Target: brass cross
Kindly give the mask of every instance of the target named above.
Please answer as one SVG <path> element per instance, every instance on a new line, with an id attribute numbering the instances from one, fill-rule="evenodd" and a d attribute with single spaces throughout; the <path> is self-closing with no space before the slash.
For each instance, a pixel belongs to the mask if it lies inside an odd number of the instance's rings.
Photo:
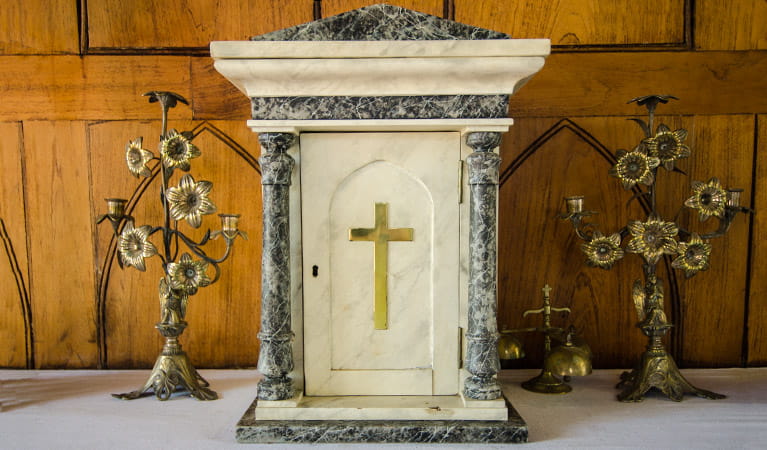
<path id="1" fill-rule="evenodd" d="M 414 228 L 402 228 L 388 229 L 388 203 L 375 203 L 375 228 L 349 228 L 349 241 L 374 241 L 374 327 L 378 330 L 388 329 L 387 315 L 387 289 L 388 267 L 388 241 L 413 241 Z"/>

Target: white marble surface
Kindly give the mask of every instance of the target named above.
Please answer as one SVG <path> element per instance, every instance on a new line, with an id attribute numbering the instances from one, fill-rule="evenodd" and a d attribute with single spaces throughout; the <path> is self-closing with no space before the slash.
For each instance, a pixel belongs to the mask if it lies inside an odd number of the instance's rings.
<path id="1" fill-rule="evenodd" d="M 215 61 L 215 68 L 241 91 L 249 97 L 314 96 L 396 96 L 419 95 L 478 95 L 513 94 L 534 74 L 544 66 L 545 56 L 498 57 L 400 58 L 320 59 L 223 59 Z"/>
<path id="2" fill-rule="evenodd" d="M 11 449 L 129 449 L 182 448 L 187 450 L 218 449 L 276 449 L 317 448 L 309 445 L 238 445 L 234 438 L 235 425 L 255 396 L 259 374 L 253 370 L 202 370 L 202 374 L 222 397 L 218 401 L 202 402 L 186 397 L 175 397 L 164 403 L 149 397 L 132 401 L 113 400 L 108 394 L 134 389 L 144 382 L 149 371 L 27 371 L 0 370 L 0 400 L 6 408 L 0 412 L 0 447 Z M 520 449 L 644 449 L 648 448 L 743 449 L 763 448 L 767 438 L 767 368 L 681 370 L 697 386 L 726 394 L 728 398 L 715 401 L 689 397 L 679 404 L 653 394 L 640 404 L 626 404 L 615 401 L 618 370 L 599 370 L 590 376 L 573 379 L 573 393 L 551 396 L 536 394 L 523 390 L 519 383 L 537 374 L 536 370 L 502 371 L 501 378 L 504 392 L 528 424 L 530 441 Z M 445 449 L 444 445 L 387 444 L 386 449 Z M 344 449 L 374 449 L 381 445 L 344 445 Z M 486 445 L 483 449 L 509 449 L 508 445 Z M 466 448 L 456 444 L 449 448 Z"/>
<path id="3" fill-rule="evenodd" d="M 468 408 L 458 394 L 453 396 L 384 396 L 304 397 L 296 407 L 286 407 L 278 408 L 270 407 L 262 408 L 259 403 L 256 409 L 256 417 L 263 420 L 481 420 L 504 421 L 509 417 L 503 400 L 499 402 L 490 401 L 484 406 L 474 404 Z"/>
<path id="4" fill-rule="evenodd" d="M 344 133 L 340 134 L 303 134 L 301 138 L 303 198 L 304 280 L 304 309 L 309 320 L 304 325 L 306 354 L 314 355 L 306 364 L 307 395 L 450 395 L 458 392 L 458 244 L 458 199 L 459 133 Z M 373 326 L 373 243 L 348 241 L 348 229 L 373 227 L 375 202 L 389 204 L 389 228 L 414 228 L 413 242 L 393 242 L 389 244 L 388 303 L 389 330 L 375 330 Z M 319 268 L 317 278 L 310 275 L 315 265 Z"/>
<path id="5" fill-rule="evenodd" d="M 216 59 L 289 58 L 311 58 L 315 59 L 334 58 L 372 58 L 443 57 L 489 57 L 534 56 L 547 55 L 550 51 L 550 41 L 546 39 L 491 39 L 489 40 L 413 40 L 391 41 L 214 41 L 210 43 L 211 56 Z"/>

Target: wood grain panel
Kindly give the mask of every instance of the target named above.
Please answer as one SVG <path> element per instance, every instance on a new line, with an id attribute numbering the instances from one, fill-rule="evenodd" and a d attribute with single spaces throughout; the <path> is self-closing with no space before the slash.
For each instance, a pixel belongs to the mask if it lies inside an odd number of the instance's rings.
<path id="1" fill-rule="evenodd" d="M 213 2 L 205 0 L 176 0 L 172 1 L 140 0 L 127 2 L 119 0 L 89 0 L 88 5 L 89 45 L 92 50 L 109 49 L 206 49 L 212 40 L 245 40 L 252 36 L 310 21 L 313 17 L 313 0 L 282 0 L 278 2 L 267 0 L 241 0 L 221 2 Z"/>
<path id="2" fill-rule="evenodd" d="M 555 215 L 563 210 L 562 196 L 586 194 L 586 209 L 600 211 L 592 220 L 605 232 L 614 233 L 630 220 L 644 219 L 645 214 L 635 201 L 626 209 L 631 194 L 621 188 L 615 179 L 606 175 L 611 163 L 605 153 L 621 148 L 632 148 L 641 137 L 641 131 L 632 123 L 619 118 L 606 117 L 560 122 L 550 119 L 520 119 L 504 145 L 504 170 L 508 177 L 501 190 L 500 255 L 501 323 L 514 328 L 540 325 L 540 318 L 521 319 L 522 311 L 540 306 L 540 287 L 547 282 L 553 286 L 552 301 L 573 309 L 570 319 L 556 318 L 555 325 L 574 323 L 592 347 L 597 367 L 628 367 L 633 365 L 646 340 L 635 326 L 636 318 L 629 296 L 633 280 L 641 277 L 640 259 L 630 254 L 609 271 L 587 267 L 569 223 L 559 221 Z M 747 221 L 740 217 L 726 237 L 714 241 L 711 268 L 690 280 L 664 266 L 660 276 L 671 283 L 667 287 L 666 311 L 677 326 L 672 332 L 669 344 L 683 366 L 725 366 L 738 364 L 742 344 L 748 234 Z M 747 116 L 664 118 L 671 127 L 683 125 L 691 132 L 688 142 L 693 150 L 693 157 L 678 164 L 695 179 L 706 179 L 716 173 L 727 186 L 748 186 L 751 175 L 750 155 L 753 121 Z M 659 173 L 660 213 L 672 218 L 681 204 L 689 195 L 689 177 Z M 530 350 L 532 360 L 540 356 L 540 338 L 533 338 Z M 688 215 L 682 215 L 683 224 L 688 227 Z"/>
<path id="3" fill-rule="evenodd" d="M 143 119 L 156 117 L 156 107 L 148 103 L 142 94 L 152 90 L 171 90 L 188 98 L 190 93 L 189 57 L 159 56 L 91 56 L 82 58 L 75 56 L 26 56 L 22 57 L 0 57 L 3 69 L 0 75 L 0 120 L 84 120 Z M 186 109 L 187 118 L 191 118 L 191 113 Z"/>
<path id="4" fill-rule="evenodd" d="M 735 1 L 719 0 L 696 0 L 695 24 L 695 47 L 702 50 L 746 50 L 767 49 L 767 3 L 763 0 L 739 0 Z"/>
<path id="5" fill-rule="evenodd" d="M 767 202 L 767 116 L 761 115 L 757 117 L 758 126 L 756 130 L 758 138 L 756 144 L 755 173 L 753 187 L 753 205 L 757 212 L 752 217 L 752 232 L 750 268 L 750 290 L 748 294 L 748 311 L 747 324 L 748 328 L 747 345 L 747 365 L 760 366 L 767 365 L 767 263 L 767 234 Z"/>
<path id="6" fill-rule="evenodd" d="M 509 101 L 511 117 L 538 116 L 569 117 L 587 115 L 635 115 L 636 106 L 624 103 L 632 98 L 650 93 L 675 95 L 683 101 L 671 103 L 664 108 L 666 114 L 723 114 L 767 112 L 767 77 L 754 76 L 759 73 L 767 73 L 767 59 L 762 52 L 661 52 L 649 53 L 554 54 L 549 57 L 544 68 Z"/>
<path id="7" fill-rule="evenodd" d="M 28 238 L 31 279 L 30 288 L 34 317 L 36 364 L 37 368 L 82 368 L 95 366 L 97 353 L 96 342 L 93 261 L 93 218 L 90 211 L 89 165 L 84 122 L 24 122 L 24 129 Z"/>
<path id="8" fill-rule="evenodd" d="M 33 332 L 32 328 L 28 286 L 28 268 L 23 190 L 22 146 L 21 123 L 0 123 L 0 165 L 2 172 L 0 179 L 0 367 L 21 368 L 34 368 L 34 358 L 32 342 Z"/>
<path id="9" fill-rule="evenodd" d="M 327 17 L 374 4 L 383 3 L 378 0 L 322 0 L 322 17 Z M 443 0 L 393 0 L 385 3 L 437 16 L 443 16 Z"/>
<path id="10" fill-rule="evenodd" d="M 190 325 L 182 337 L 182 343 L 197 367 L 244 367 L 256 365 L 259 347 L 253 324 L 259 323 L 260 297 L 260 235 L 261 209 L 259 176 L 254 153 L 258 153 L 257 136 L 239 122 L 196 123 L 196 143 L 203 153 L 202 157 L 193 161 L 192 173 L 196 180 L 205 179 L 215 183 L 211 197 L 220 212 L 242 213 L 241 228 L 250 233 L 251 241 L 238 240 L 232 257 L 222 265 L 223 273 L 219 283 L 201 290 L 191 299 L 187 319 Z M 162 341 L 154 327 L 159 317 L 157 286 L 162 270 L 158 257 L 148 260 L 147 273 L 141 273 L 132 268 L 120 270 L 114 262 L 114 243 L 110 226 L 106 224 L 97 230 L 98 236 L 97 262 L 100 278 L 100 308 L 99 325 L 103 330 L 103 366 L 111 368 L 151 367 L 162 346 Z M 94 197 L 119 196 L 136 199 L 136 207 L 131 211 L 139 226 L 144 224 L 159 225 L 162 220 L 161 206 L 156 196 L 159 186 L 156 180 L 148 184 L 132 177 L 124 166 L 123 146 L 134 137 L 156 135 L 161 127 L 159 121 L 141 122 L 100 122 L 89 127 L 90 145 L 97 158 L 92 160 L 94 177 Z M 204 227 L 215 229 L 221 227 L 216 216 L 205 217 Z M 217 255 L 223 251 L 222 242 L 215 241 L 208 254 Z M 192 122 L 172 122 L 171 126 L 181 129 L 192 129 Z M 181 227 L 196 239 L 201 238 L 204 230 L 191 230 Z M 157 143 L 147 140 L 144 146 L 158 154 Z M 103 212 L 104 206 L 97 204 L 94 213 Z M 136 190 L 143 190 L 143 195 L 137 195 Z M 243 178 L 253 182 L 242 183 Z"/>
<path id="11" fill-rule="evenodd" d="M 728 233 L 723 237 L 711 240 L 712 250 L 709 270 L 687 279 L 677 270 L 679 295 L 681 300 L 675 335 L 680 345 L 676 361 L 684 367 L 727 367 L 741 364 L 744 329 L 749 232 L 749 218 L 741 214 L 733 223 Z M 663 211 L 667 217 L 672 217 L 692 193 L 690 184 L 693 180 L 707 181 L 715 175 L 724 187 L 743 187 L 742 204 L 749 205 L 753 192 L 751 186 L 753 166 L 754 117 L 749 115 L 699 116 L 663 120 L 673 129 L 684 128 L 689 131 L 688 144 L 692 151 L 692 156 L 677 165 L 690 176 L 664 173 L 658 178 L 659 204 L 669 205 Z M 679 218 L 680 227 L 698 232 L 715 230 L 717 223 L 714 218 L 702 223 L 691 209 L 684 208 Z"/>
<path id="12" fill-rule="evenodd" d="M 215 70 L 213 60 L 209 58 L 192 58 L 191 67 L 191 89 L 194 100 L 193 105 L 195 119 L 220 120 L 237 120 L 244 121 L 250 119 L 251 115 L 249 99 L 225 78 Z"/>
<path id="13" fill-rule="evenodd" d="M 619 230 L 630 217 L 644 214 L 636 202 L 629 209 L 623 207 L 630 195 L 620 189 L 606 173 L 613 163 L 611 151 L 593 133 L 611 134 L 614 126 L 623 125 L 623 121 L 612 120 L 560 121 L 553 119 L 520 119 L 504 141 L 502 149 L 504 182 L 501 187 L 499 227 L 499 323 L 514 328 L 542 326 L 540 314 L 521 318 L 525 310 L 539 308 L 542 303 L 541 289 L 546 282 L 552 286 L 552 304 L 558 307 L 570 307 L 573 311 L 569 318 L 556 314 L 552 319 L 552 325 L 564 327 L 572 323 L 593 349 L 595 367 L 631 367 L 646 341 L 635 327 L 636 317 L 630 298 L 631 282 L 641 271 L 635 261 L 625 261 L 608 271 L 586 267 L 578 239 L 574 235 L 571 225 L 556 216 L 563 210 L 563 196 L 586 195 L 588 209 L 603 212 L 595 218 L 603 231 L 608 234 Z M 542 340 L 540 334 L 522 334 L 530 365 L 540 367 Z"/>
<path id="14" fill-rule="evenodd" d="M 606 2 L 597 0 L 538 0 L 534 1 L 524 0 L 507 1 L 503 0 L 455 0 L 455 16 L 457 21 L 507 33 L 516 38 L 549 38 L 554 46 L 576 47 L 591 46 L 635 46 L 660 45 L 677 46 L 685 44 L 685 0 L 662 0 L 650 2 L 640 2 L 624 0 Z"/>
<path id="15" fill-rule="evenodd" d="M 70 0 L 8 0 L 3 2 L 0 12 L 0 54 L 6 55 L 13 54 L 46 54 L 79 53 L 79 44 L 77 2 Z"/>
<path id="16" fill-rule="evenodd" d="M 633 53 L 608 53 L 554 54 L 549 57 L 543 70 L 510 99 L 510 117 L 556 117 L 634 115 L 637 110 L 635 105 L 626 103 L 629 99 L 652 92 L 673 94 L 683 100 L 665 106 L 668 114 L 725 114 L 767 112 L 767 77 L 754 76 L 759 73 L 767 73 L 767 61 L 762 52 L 637 52 Z M 192 58 L 192 88 L 195 119 L 248 119 L 250 112 L 247 98 L 214 70 L 211 59 L 206 58 Z"/>

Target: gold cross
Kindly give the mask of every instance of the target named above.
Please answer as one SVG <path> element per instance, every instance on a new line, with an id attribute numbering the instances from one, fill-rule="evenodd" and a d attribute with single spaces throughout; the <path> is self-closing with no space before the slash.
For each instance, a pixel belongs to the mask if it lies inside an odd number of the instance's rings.
<path id="1" fill-rule="evenodd" d="M 413 228 L 402 228 L 388 229 L 388 203 L 375 203 L 375 228 L 349 228 L 349 241 L 370 241 L 374 242 L 374 329 L 383 330 L 388 329 L 387 314 L 387 289 L 388 267 L 388 241 L 413 241 Z"/>

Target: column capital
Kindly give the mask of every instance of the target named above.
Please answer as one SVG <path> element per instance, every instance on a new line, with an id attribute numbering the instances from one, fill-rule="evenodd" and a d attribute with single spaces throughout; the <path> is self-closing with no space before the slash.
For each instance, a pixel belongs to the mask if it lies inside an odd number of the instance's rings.
<path id="1" fill-rule="evenodd" d="M 262 154 L 259 158 L 259 162 L 261 169 L 261 185 L 290 185 L 292 172 L 295 162 L 291 156 L 286 153 L 295 141 L 296 135 L 288 133 L 272 132 L 260 133 L 258 138 L 262 148 Z"/>
<path id="2" fill-rule="evenodd" d="M 492 150 L 500 145 L 501 133 L 497 132 L 471 132 L 466 135 L 466 144 L 476 152 L 491 152 Z"/>
<path id="3" fill-rule="evenodd" d="M 259 133 L 258 138 L 260 145 L 266 154 L 277 153 L 284 153 L 292 146 L 296 139 L 296 135 L 291 133 L 279 132 L 262 132 L 264 133 Z"/>

